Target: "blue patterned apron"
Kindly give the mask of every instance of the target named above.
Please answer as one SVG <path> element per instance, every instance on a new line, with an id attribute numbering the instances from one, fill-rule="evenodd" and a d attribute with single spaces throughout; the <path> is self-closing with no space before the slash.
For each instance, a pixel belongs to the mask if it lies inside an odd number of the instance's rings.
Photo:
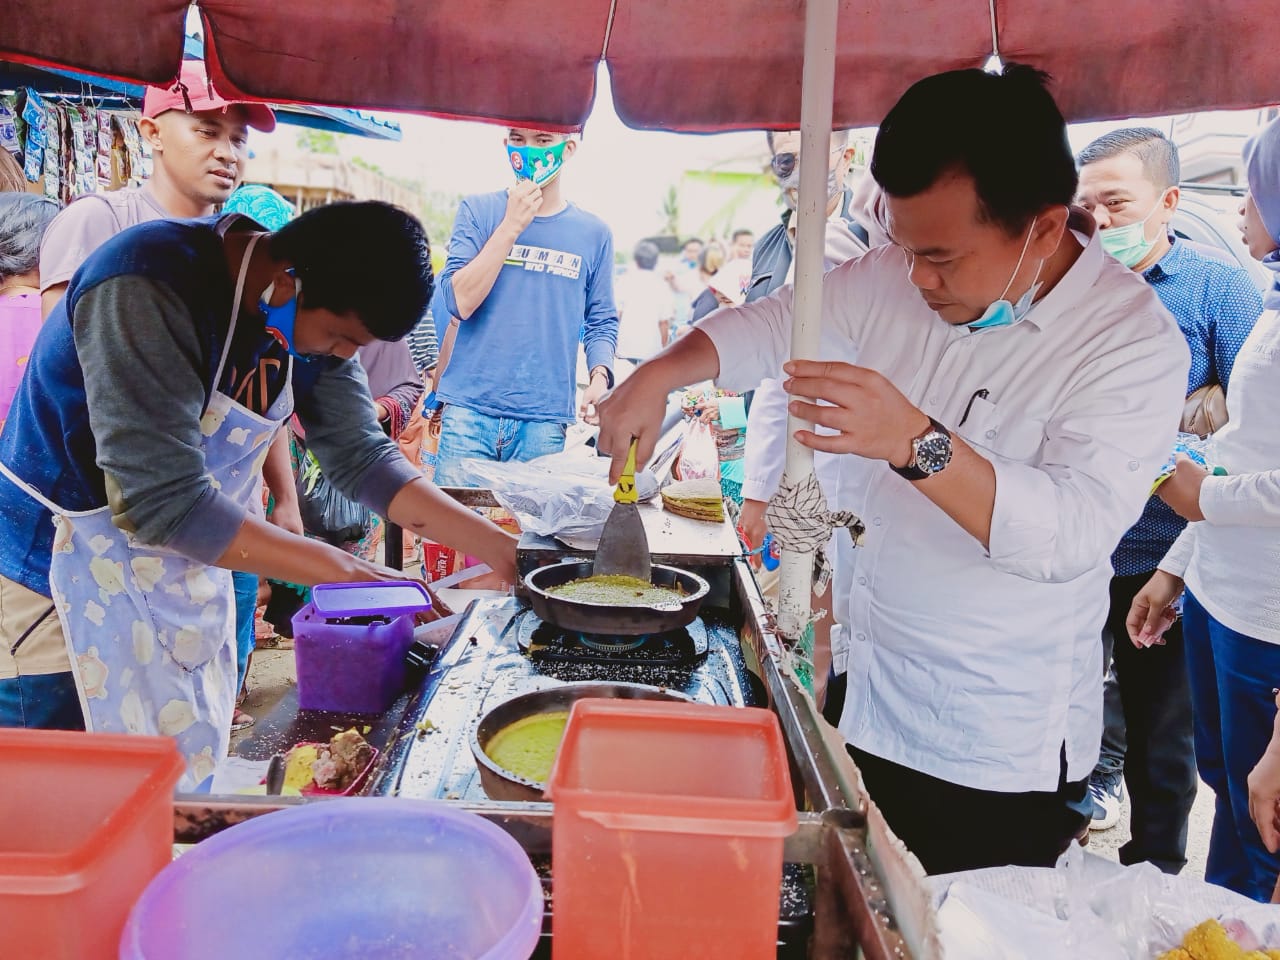
<path id="1" fill-rule="evenodd" d="M 206 780 L 227 753 L 237 684 L 234 599 L 230 571 L 206 565 L 167 548 L 146 545 L 113 525 L 109 506 L 89 511 L 68 511 L 51 502 L 0 464 L 0 470 L 53 513 L 56 528 L 50 573 L 51 594 L 63 628 L 88 730 L 172 736 L 188 766 L 177 788 L 190 791 Z M 292 412 L 291 360 L 284 389 L 263 417 L 218 391 L 238 318 L 238 309 L 253 248 L 261 234 L 250 238 L 240 269 L 226 342 L 213 382 L 215 388 L 200 423 L 205 467 L 214 487 L 250 512 L 259 500 L 261 471 L 273 434 Z"/>

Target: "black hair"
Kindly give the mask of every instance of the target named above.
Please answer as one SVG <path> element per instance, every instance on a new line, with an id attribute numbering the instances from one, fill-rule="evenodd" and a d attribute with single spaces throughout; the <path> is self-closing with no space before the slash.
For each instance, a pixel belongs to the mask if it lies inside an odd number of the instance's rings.
<path id="1" fill-rule="evenodd" d="M 683 241 L 681 248 L 691 243 L 697 243 L 701 245 L 705 245 L 703 240 L 696 236 L 692 236 Z"/>
<path id="2" fill-rule="evenodd" d="M 385 202 L 337 202 L 307 211 L 270 236 L 271 257 L 291 263 L 302 281 L 302 303 L 308 308 L 329 310 L 337 314 L 354 312 L 368 331 L 378 339 L 392 341 L 405 337 L 425 313 L 431 298 L 434 282 L 428 238 L 420 221 L 404 210 Z"/>
<path id="3" fill-rule="evenodd" d="M 56 201 L 30 193 L 2 192 L 0 196 L 0 281 L 38 271 L 40 244 L 46 229 L 60 211 L 60 206 Z"/>
<path id="4" fill-rule="evenodd" d="M 753 231 L 747 228 L 741 228 L 734 230 L 731 236 L 731 241 L 736 241 L 739 237 L 746 236 L 754 237 Z"/>
<path id="5" fill-rule="evenodd" d="M 931 76 L 912 85 L 888 113 L 878 130 L 870 170 L 876 182 L 891 197 L 913 197 L 932 187 L 944 174 L 959 171 L 973 179 L 979 203 L 979 216 L 1015 235 L 1025 230 L 1029 221 L 1047 207 L 1071 204 L 1077 188 L 1077 171 L 1068 140 L 1065 120 L 1048 90 L 1049 75 L 1030 66 L 1009 63 L 997 74 L 978 69 L 955 70 Z"/>
<path id="6" fill-rule="evenodd" d="M 639 241 L 634 249 L 633 254 L 634 261 L 639 268 L 645 270 L 653 270 L 658 260 L 660 251 L 657 245 L 650 241 Z"/>
<path id="7" fill-rule="evenodd" d="M 1097 138 L 1084 148 L 1076 158 L 1079 167 L 1113 158 L 1127 152 L 1137 157 L 1142 164 L 1145 177 L 1157 187 L 1164 190 L 1180 183 L 1180 165 L 1177 147 L 1159 130 L 1149 127 L 1130 127 L 1111 132 Z"/>

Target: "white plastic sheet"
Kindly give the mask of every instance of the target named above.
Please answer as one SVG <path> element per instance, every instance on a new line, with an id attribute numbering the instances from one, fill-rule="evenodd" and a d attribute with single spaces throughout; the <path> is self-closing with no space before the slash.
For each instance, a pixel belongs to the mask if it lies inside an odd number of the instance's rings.
<path id="1" fill-rule="evenodd" d="M 931 877 L 945 960 L 1034 956 L 1039 960 L 1075 960 L 1086 957 L 1108 960 L 1148 960 L 1179 945 L 1187 930 L 1208 919 L 1218 919 L 1243 948 L 1280 947 L 1280 907 L 1259 904 L 1225 889 L 1188 876 L 1167 876 L 1151 865 L 1122 866 L 1073 846 L 1054 868 L 1004 867 Z"/>
<path id="2" fill-rule="evenodd" d="M 464 460 L 463 466 L 475 484 L 490 490 L 501 505 L 515 515 L 524 531 L 539 535 L 569 537 L 579 540 L 597 541 L 614 503 L 613 488 L 608 482 L 609 460 L 577 448 L 523 462 L 514 461 L 502 462 Z M 657 483 L 652 474 L 645 470 L 636 475 L 638 494 L 643 501 L 658 495 Z"/>

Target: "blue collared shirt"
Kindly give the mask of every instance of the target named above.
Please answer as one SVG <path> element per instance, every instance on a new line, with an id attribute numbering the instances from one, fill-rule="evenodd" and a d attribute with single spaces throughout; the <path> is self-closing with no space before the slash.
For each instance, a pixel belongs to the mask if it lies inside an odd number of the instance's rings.
<path id="1" fill-rule="evenodd" d="M 1247 272 L 1206 247 L 1175 237 L 1172 248 L 1159 261 L 1143 273 L 1186 337 L 1191 353 L 1187 395 L 1204 386 L 1220 382 L 1227 390 L 1235 358 L 1262 310 L 1262 299 Z M 1157 497 L 1150 498 L 1139 521 L 1124 536 L 1112 557 L 1116 574 L 1122 576 L 1152 573 L 1186 523 Z"/>

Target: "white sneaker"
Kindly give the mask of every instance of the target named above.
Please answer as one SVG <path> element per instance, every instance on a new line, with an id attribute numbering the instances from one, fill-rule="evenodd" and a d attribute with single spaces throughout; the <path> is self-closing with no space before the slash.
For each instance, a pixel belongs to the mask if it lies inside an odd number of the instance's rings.
<path id="1" fill-rule="evenodd" d="M 1088 788 L 1088 793 L 1093 802 L 1093 814 L 1089 829 L 1098 831 L 1112 829 L 1119 821 L 1124 793 L 1123 776 L 1121 772 L 1103 774 L 1096 773 L 1091 776 Z"/>

